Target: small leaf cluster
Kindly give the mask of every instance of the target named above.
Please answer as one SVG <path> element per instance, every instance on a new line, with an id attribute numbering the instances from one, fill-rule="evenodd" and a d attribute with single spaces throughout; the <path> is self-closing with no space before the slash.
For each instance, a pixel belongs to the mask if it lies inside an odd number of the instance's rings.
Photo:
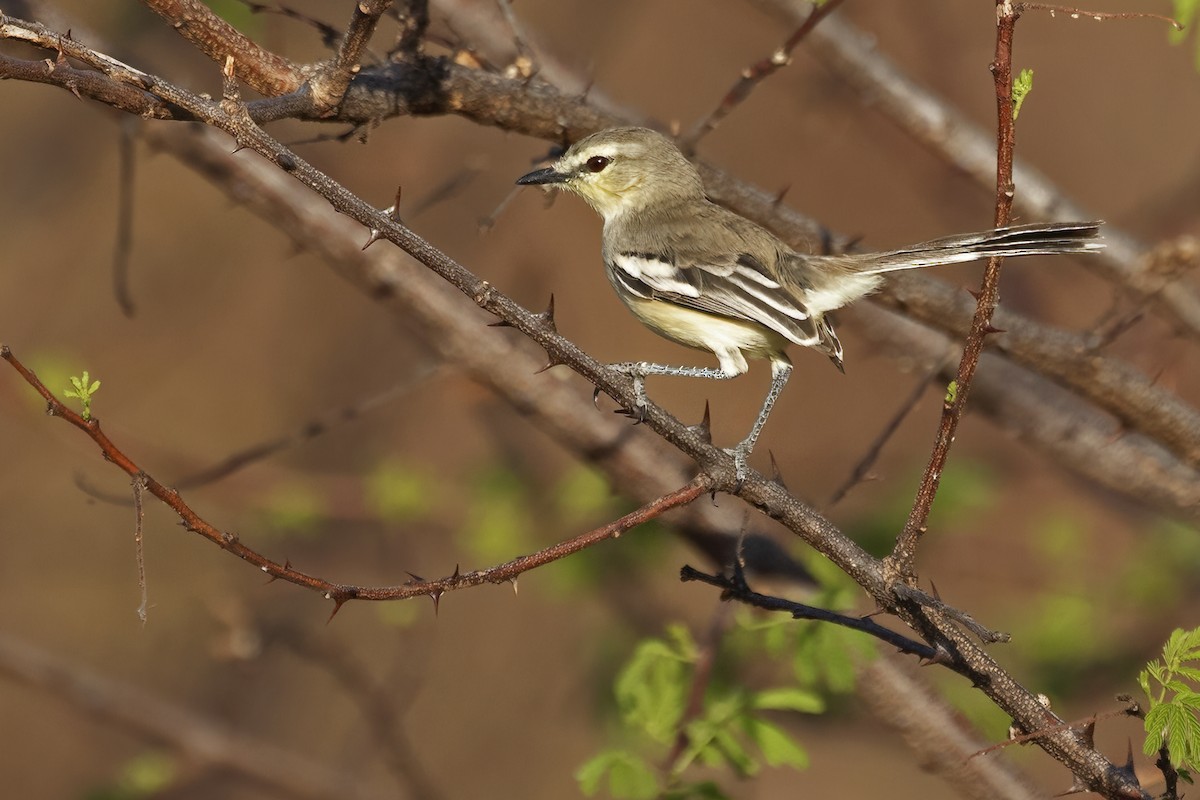
<path id="1" fill-rule="evenodd" d="M 91 420 L 91 398 L 98 390 L 101 384 L 99 380 L 91 381 L 88 371 L 84 370 L 81 376 L 70 376 L 71 387 L 64 390 L 64 396 L 78 399 L 82 408 L 81 415 L 84 420 Z"/>
<path id="2" fill-rule="evenodd" d="M 587 795 L 595 795 L 607 780 L 607 791 L 613 798 L 723 798 L 725 793 L 712 781 L 687 782 L 684 775 L 693 765 L 729 769 L 742 778 L 756 773 L 764 762 L 771 766 L 790 766 L 801 769 L 808 765 L 808 754 L 782 728 L 764 718 L 763 711 L 790 711 L 816 714 L 825 710 L 821 696 L 793 685 L 755 691 L 739 686 L 709 685 L 701 708 L 689 711 L 688 704 L 700 651 L 686 628 L 679 625 L 670 627 L 665 637 L 641 641 L 614 684 L 622 725 L 655 751 L 670 749 L 671 762 L 658 769 L 643 755 L 622 749 L 606 750 L 584 764 L 575 775 Z M 663 755 L 653 762 L 662 763 Z"/>
<path id="3" fill-rule="evenodd" d="M 1024 101 L 1033 88 L 1033 70 L 1025 68 L 1021 70 L 1018 76 L 1014 79 L 1012 92 L 1013 108 L 1012 115 L 1015 122 L 1018 117 Z"/>
<path id="4" fill-rule="evenodd" d="M 1145 718 L 1146 737 L 1143 751 L 1148 755 L 1154 755 L 1165 745 L 1169 751 L 1171 763 L 1186 778 L 1186 770 L 1193 770 L 1200 761 L 1200 719 L 1196 716 L 1200 708 L 1200 694 L 1195 687 L 1200 681 L 1200 627 L 1189 631 L 1178 629 L 1173 631 L 1163 649 L 1163 657 L 1150 662 L 1139 676 L 1139 682 L 1151 703 Z"/>

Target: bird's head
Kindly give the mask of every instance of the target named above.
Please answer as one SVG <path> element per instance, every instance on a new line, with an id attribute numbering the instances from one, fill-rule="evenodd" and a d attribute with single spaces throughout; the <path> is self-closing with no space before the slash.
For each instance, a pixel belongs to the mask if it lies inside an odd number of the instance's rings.
<path id="1" fill-rule="evenodd" d="M 704 192 L 699 173 L 667 136 L 647 128 L 627 127 L 602 130 L 577 142 L 549 167 L 534 171 L 518 179 L 516 183 L 564 189 L 579 195 L 608 221 L 630 211 L 639 211 L 676 201 L 703 198 Z"/>

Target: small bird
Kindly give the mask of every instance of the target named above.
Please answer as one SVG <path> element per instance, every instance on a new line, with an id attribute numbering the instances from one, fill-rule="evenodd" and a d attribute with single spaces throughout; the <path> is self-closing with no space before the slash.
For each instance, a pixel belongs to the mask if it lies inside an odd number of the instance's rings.
<path id="1" fill-rule="evenodd" d="M 644 325 L 673 342 L 715 354 L 718 368 L 631 362 L 611 365 L 633 379 L 638 412 L 643 413 L 647 402 L 644 381 L 650 374 L 725 380 L 747 372 L 747 357 L 769 359 L 774 380 L 748 436 L 732 450 L 739 482 L 747 476 L 747 460 L 793 368 L 785 349 L 790 343 L 818 349 L 843 371 L 843 349 L 826 314 L 878 289 L 885 273 L 1004 256 L 1092 252 L 1104 246 L 1096 240 L 1101 222 L 1032 224 L 939 239 L 896 250 L 868 254 L 812 255 L 798 253 L 761 226 L 708 200 L 698 171 L 667 136 L 648 128 L 624 127 L 600 131 L 575 143 L 550 166 L 524 175 L 515 183 L 567 190 L 582 197 L 603 218 L 602 255 L 608 279 L 621 300 Z"/>

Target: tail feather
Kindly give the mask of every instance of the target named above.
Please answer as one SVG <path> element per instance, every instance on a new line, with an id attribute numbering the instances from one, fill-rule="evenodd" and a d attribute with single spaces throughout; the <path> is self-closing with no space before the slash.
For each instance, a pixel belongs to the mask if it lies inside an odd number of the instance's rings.
<path id="1" fill-rule="evenodd" d="M 858 262 L 860 273 L 867 275 L 967 262 L 986 258 L 1049 254 L 1086 253 L 1102 249 L 1104 245 L 1098 238 L 1101 221 L 1064 223 L 1040 223 L 1000 228 L 989 231 L 941 238 L 896 250 L 871 254 Z"/>

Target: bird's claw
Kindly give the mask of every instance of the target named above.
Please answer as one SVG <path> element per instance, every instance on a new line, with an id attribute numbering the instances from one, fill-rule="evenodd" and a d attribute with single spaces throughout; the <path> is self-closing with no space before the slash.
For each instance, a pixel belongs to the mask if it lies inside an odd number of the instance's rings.
<path id="1" fill-rule="evenodd" d="M 743 442 L 734 448 L 728 448 L 723 450 L 734 458 L 735 470 L 735 480 L 734 493 L 740 490 L 748 476 L 749 471 L 748 462 L 748 458 L 751 448 L 746 447 L 746 442 Z"/>
<path id="2" fill-rule="evenodd" d="M 645 391 L 645 378 L 647 373 L 643 362 L 623 362 L 610 365 L 610 368 L 630 377 L 633 383 L 635 398 L 635 404 L 633 409 L 619 409 L 614 412 L 628 417 L 634 420 L 634 425 L 640 424 L 646 420 L 646 411 L 648 400 Z"/>

